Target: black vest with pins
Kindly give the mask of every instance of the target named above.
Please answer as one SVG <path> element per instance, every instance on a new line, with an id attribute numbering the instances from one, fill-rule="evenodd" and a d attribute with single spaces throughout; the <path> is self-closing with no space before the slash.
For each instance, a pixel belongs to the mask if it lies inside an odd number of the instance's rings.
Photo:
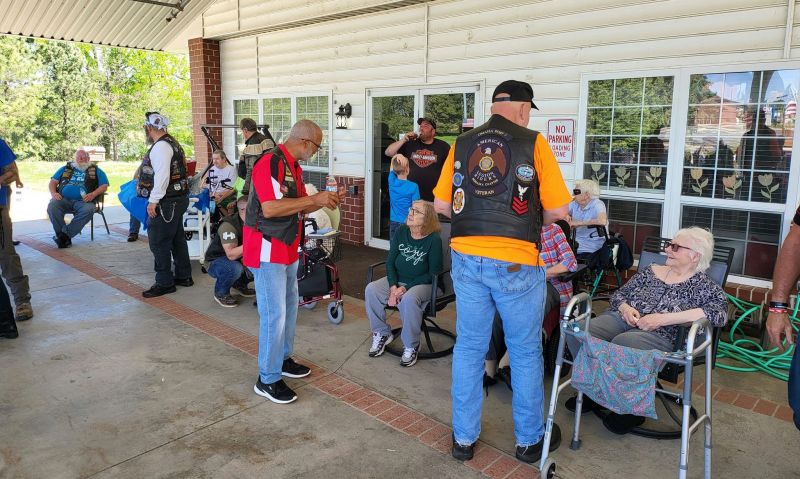
<path id="1" fill-rule="evenodd" d="M 175 197 L 187 195 L 189 190 L 189 183 L 186 163 L 184 151 L 178 142 L 167 133 L 160 138 L 150 147 L 145 155 L 140 168 L 140 173 L 137 186 L 137 196 L 145 198 L 149 198 L 154 186 L 155 174 L 150 157 L 150 154 L 153 148 L 158 142 L 163 141 L 167 142 L 172 149 L 172 157 L 170 162 L 169 183 L 166 190 L 165 197 Z"/>
<path id="2" fill-rule="evenodd" d="M 298 234 L 298 213 L 285 216 L 268 218 L 264 217 L 262 207 L 262 200 L 259 199 L 255 188 L 251 188 L 247 204 L 245 225 L 258 230 L 266 240 L 270 241 L 274 238 L 287 245 L 292 245 Z M 283 198 L 298 198 L 299 194 L 298 186 L 288 162 L 280 147 L 276 146 L 255 162 L 270 161 L 270 170 L 276 179 L 280 171 L 284 172 L 283 179 L 280 186 L 283 193 Z"/>
<path id="3" fill-rule="evenodd" d="M 542 221 L 542 211 L 539 194 L 539 181 L 534 164 L 534 146 L 539 133 L 520 126 L 499 115 L 493 115 L 486 123 L 459 136 L 455 145 L 452 204 L 452 237 L 467 236 L 496 236 L 516 239 L 539 244 Z"/>
<path id="4" fill-rule="evenodd" d="M 97 165 L 91 164 L 85 172 L 84 187 L 87 193 L 93 192 L 95 190 L 99 187 L 99 182 L 97 174 Z M 59 180 L 57 187 L 57 191 L 61 193 L 63 188 L 70 182 L 76 168 L 74 166 L 71 162 L 67 162 Z"/>

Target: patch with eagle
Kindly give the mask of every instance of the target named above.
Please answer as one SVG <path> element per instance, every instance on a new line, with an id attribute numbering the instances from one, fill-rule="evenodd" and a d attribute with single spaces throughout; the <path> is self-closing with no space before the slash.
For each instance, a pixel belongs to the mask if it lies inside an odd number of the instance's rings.
<path id="1" fill-rule="evenodd" d="M 504 138 L 494 135 L 483 135 L 470 147 L 468 156 L 467 173 L 469 184 L 475 195 L 479 197 L 488 197 L 504 193 L 507 189 L 503 182 L 507 175 L 511 161 L 511 153 L 507 142 Z"/>
<path id="2" fill-rule="evenodd" d="M 514 186 L 514 190 L 512 193 L 511 208 L 517 215 L 521 216 L 528 213 L 532 189 L 531 187 L 535 177 L 535 171 L 532 165 L 525 164 L 517 166 L 514 173 L 515 177 Z"/>

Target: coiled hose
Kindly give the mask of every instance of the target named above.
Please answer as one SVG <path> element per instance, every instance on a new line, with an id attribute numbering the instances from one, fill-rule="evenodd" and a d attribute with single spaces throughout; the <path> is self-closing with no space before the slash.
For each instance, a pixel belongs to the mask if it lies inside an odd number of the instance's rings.
<path id="1" fill-rule="evenodd" d="M 716 366 L 722 369 L 739 372 L 755 372 L 760 371 L 784 381 L 788 381 L 788 372 L 796 345 L 790 346 L 785 352 L 776 347 L 766 351 L 758 341 L 750 339 L 742 333 L 736 334 L 741 322 L 760 309 L 760 305 L 753 304 L 728 295 L 729 299 L 740 313 L 727 335 L 727 341 L 724 337 L 719 340 Z M 791 325 L 795 332 L 800 331 L 800 319 L 798 319 L 798 307 L 800 307 L 800 301 L 798 301 L 792 313 L 789 317 Z M 743 366 L 721 363 L 719 359 L 730 359 L 745 365 Z"/>

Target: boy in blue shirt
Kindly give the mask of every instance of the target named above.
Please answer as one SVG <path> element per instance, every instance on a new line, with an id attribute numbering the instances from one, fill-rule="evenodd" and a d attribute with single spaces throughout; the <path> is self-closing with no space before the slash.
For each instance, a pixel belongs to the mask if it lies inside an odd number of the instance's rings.
<path id="1" fill-rule="evenodd" d="M 392 170 L 389 174 L 388 178 L 390 198 L 390 241 L 393 237 L 396 230 L 400 225 L 405 224 L 408 213 L 414 201 L 420 199 L 420 195 L 419 188 L 417 184 L 407 179 L 410 171 L 408 159 L 403 154 L 396 154 L 391 161 Z"/>

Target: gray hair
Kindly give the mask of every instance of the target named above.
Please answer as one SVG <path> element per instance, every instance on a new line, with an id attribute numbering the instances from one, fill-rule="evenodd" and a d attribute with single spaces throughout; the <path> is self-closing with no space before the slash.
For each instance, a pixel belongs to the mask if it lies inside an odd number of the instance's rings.
<path id="1" fill-rule="evenodd" d="M 700 227 L 693 226 L 678 230 L 675 234 L 673 238 L 681 237 L 686 238 L 690 244 L 688 245 L 692 250 L 700 255 L 700 258 L 697 267 L 698 271 L 706 271 L 709 267 L 713 257 L 714 241 L 712 233 L 708 230 Z"/>
<path id="2" fill-rule="evenodd" d="M 589 179 L 583 179 L 575 181 L 574 186 L 575 189 L 579 189 L 583 192 L 588 192 L 590 197 L 590 198 L 594 199 L 600 197 L 600 189 L 598 183 L 593 180 Z"/>
<path id="3" fill-rule="evenodd" d="M 288 138 L 298 140 L 303 140 L 314 139 L 318 133 L 322 135 L 321 128 L 313 121 L 306 119 L 301 119 L 293 125 L 289 133 Z"/>

